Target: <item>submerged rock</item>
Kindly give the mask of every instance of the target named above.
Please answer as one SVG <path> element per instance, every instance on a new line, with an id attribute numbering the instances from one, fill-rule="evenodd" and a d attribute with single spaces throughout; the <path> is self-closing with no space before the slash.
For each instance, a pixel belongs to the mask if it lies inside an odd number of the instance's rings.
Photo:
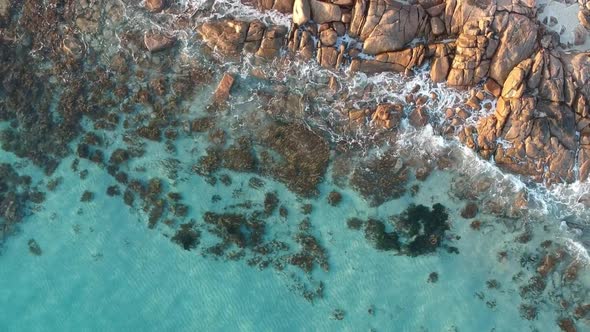
<path id="1" fill-rule="evenodd" d="M 39 245 L 36 241 L 35 239 L 31 239 L 28 241 L 28 245 L 30 253 L 36 256 L 41 256 L 42 254 L 42 250 Z"/>
<path id="2" fill-rule="evenodd" d="M 176 42 L 176 38 L 172 35 L 162 32 L 148 32 L 144 34 L 144 45 L 149 51 L 153 53 L 165 50 L 171 48 Z"/>
<path id="3" fill-rule="evenodd" d="M 385 224 L 381 221 L 373 219 L 369 219 L 365 225 L 365 237 L 368 241 L 372 242 L 376 249 L 388 251 L 389 250 L 400 250 L 401 247 L 397 233 L 393 232 L 386 232 L 385 228 Z"/>
<path id="4" fill-rule="evenodd" d="M 387 153 L 382 156 L 363 161 L 353 171 L 349 181 L 351 186 L 365 198 L 373 206 L 378 206 L 392 199 L 401 197 L 406 191 L 406 184 L 408 180 L 409 172 L 402 159 L 394 156 L 391 154 Z"/>
<path id="5" fill-rule="evenodd" d="M 171 241 L 176 243 L 181 246 L 185 250 L 190 250 L 194 249 L 198 246 L 200 238 L 200 232 L 193 229 L 193 225 L 194 224 L 190 223 L 180 225 L 180 229 L 177 232 L 171 239 Z"/>
<path id="6" fill-rule="evenodd" d="M 288 188 L 297 194 L 304 197 L 316 196 L 318 192 L 317 186 L 322 182 L 329 160 L 329 146 L 325 139 L 302 125 L 293 123 L 289 124 L 273 123 L 258 134 L 259 143 L 263 149 L 259 153 L 261 171 L 286 184 Z"/>
<path id="7" fill-rule="evenodd" d="M 329 204 L 333 206 L 338 206 L 342 199 L 342 195 L 339 192 L 335 191 L 331 191 L 329 194 L 327 199 Z"/>

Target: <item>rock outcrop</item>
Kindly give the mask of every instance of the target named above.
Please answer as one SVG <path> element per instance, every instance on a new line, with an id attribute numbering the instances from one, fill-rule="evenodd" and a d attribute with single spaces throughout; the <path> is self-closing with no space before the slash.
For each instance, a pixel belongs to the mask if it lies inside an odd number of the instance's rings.
<path id="1" fill-rule="evenodd" d="M 413 5 L 389 0 L 342 0 L 328 1 L 314 0 L 276 1 L 268 0 L 254 3 L 261 10 L 276 10 L 293 13 L 293 24 L 289 30 L 279 26 L 268 26 L 259 21 L 247 22 L 224 20 L 205 23 L 197 29 L 207 45 L 223 55 L 236 57 L 249 52 L 261 59 L 271 59 L 279 55 L 279 50 L 284 47 L 301 60 L 316 60 L 321 66 L 334 70 L 348 69 L 364 73 L 395 72 L 409 75 L 418 67 L 430 62 L 430 76 L 433 81 L 464 89 L 483 84 L 483 90 L 498 99 L 494 113 L 479 120 L 478 125 L 458 128 L 466 119 L 461 116 L 453 120 L 453 127 L 458 138 L 485 158 L 493 158 L 500 167 L 548 183 L 588 179 L 590 171 L 590 122 L 588 100 L 590 96 L 590 56 L 586 54 L 567 55 L 559 50 L 559 36 L 541 27 L 536 19 L 536 3 L 530 0 L 421 0 Z M 379 106 L 375 111 L 359 110 L 350 112 L 351 123 L 369 121 L 381 128 L 395 128 L 399 119 L 391 106 Z M 409 115 L 410 124 L 421 126 L 429 121 L 428 110 L 418 105 Z M 465 109 L 478 109 L 484 93 L 479 92 L 466 102 Z M 587 2 L 580 0 L 580 6 L 586 8 Z"/>

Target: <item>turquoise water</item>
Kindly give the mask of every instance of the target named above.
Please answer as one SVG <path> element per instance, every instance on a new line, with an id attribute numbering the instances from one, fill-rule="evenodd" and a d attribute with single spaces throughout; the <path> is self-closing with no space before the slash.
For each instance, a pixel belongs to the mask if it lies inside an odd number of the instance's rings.
<path id="1" fill-rule="evenodd" d="M 0 331 L 279 331 L 555 331 L 557 320 L 574 317 L 573 310 L 589 301 L 585 223 L 587 184 L 559 185 L 549 189 L 505 173 L 440 131 L 445 124 L 444 109 L 459 105 L 466 93 L 431 84 L 422 71 L 411 77 L 338 73 L 341 91 L 329 92 L 327 81 L 333 74 L 312 63 L 278 61 L 260 65 L 252 58 L 237 63 L 206 56 L 191 29 L 175 30 L 180 40 L 175 52 L 149 56 L 117 41 L 108 29 L 95 41 L 107 62 L 123 48 L 131 72 L 123 82 L 133 93 L 147 88 L 152 78 L 166 78 L 164 99 L 175 93 L 186 98 L 162 112 L 177 122 L 167 123 L 162 131 L 173 129 L 177 135 L 156 141 L 137 136 L 135 128 L 163 115 L 152 106 L 136 103 L 130 113 L 114 106 L 103 106 L 122 117 L 112 129 L 102 127 L 88 115 L 81 120 L 81 133 L 67 145 L 71 153 L 62 157 L 56 170 L 48 177 L 41 166 L 5 150 L 0 155 L 0 162 L 10 164 L 19 174 L 32 176 L 32 186 L 46 193 L 43 203 L 28 202 L 26 215 L 13 231 L 4 233 L 0 261 Z M 276 175 L 281 170 L 261 168 L 237 173 L 222 165 L 208 175 L 198 174 L 204 157 L 226 150 L 243 137 L 249 138 L 260 164 L 263 151 L 274 142 L 263 134 L 278 127 L 300 140 L 286 151 L 313 150 L 304 143 L 318 137 L 329 146 L 327 169 L 315 196 L 309 197 L 289 187 L 293 178 Z M 449 225 L 434 253 L 413 256 L 401 251 L 378 250 L 361 230 L 349 227 L 350 218 L 381 220 L 389 232 L 397 228 L 396 218 L 412 204 L 430 207 L 437 203 L 444 205 Z M 428 126 L 414 129 L 405 118 L 396 130 L 381 131 L 370 126 L 350 128 L 347 110 L 374 106 L 382 102 L 404 102 L 410 94 L 438 96 L 427 102 L 432 116 Z M 288 249 L 259 256 L 252 247 L 229 244 L 219 256 L 210 249 L 220 242 L 219 228 L 206 221 L 207 212 L 240 214 L 264 224 L 263 244 L 282 242 Z M 303 246 L 296 241 L 301 234 L 313 237 L 327 260 L 328 270 L 316 259 L 310 271 L 288 263 L 288 256 L 301 252 Z M 232 13 L 243 18 L 257 17 L 284 24 L 289 19 L 273 14 L 260 15 L 235 2 L 216 2 L 212 10 L 196 16 L 198 22 Z M 236 82 L 226 108 L 209 109 L 212 93 L 225 71 L 235 74 Z M 154 25 L 136 5 L 129 4 L 115 27 L 122 32 Z M 378 195 L 383 183 L 394 179 L 392 186 L 404 188 L 400 195 L 387 195 L 378 205 L 351 182 L 355 174 L 367 174 L 369 194 Z M 162 191 L 154 199 L 136 194 L 132 207 L 125 203 L 125 193 L 134 178 L 147 186 L 151 179 L 160 179 Z M 170 87 L 194 67 L 210 69 L 210 79 L 193 80 L 186 96 Z M 87 132 L 94 132 L 102 143 L 90 144 L 90 151 L 102 150 L 106 161 L 98 164 L 76 154 Z M 171 240 L 186 222 L 200 235 L 194 249 L 186 250 Z M 546 254 L 559 256 L 557 264 L 543 280 L 544 288 L 530 290 Z M 131 158 L 110 171 L 108 159 L 120 147 L 133 152 Z M 467 202 L 475 202 L 480 209 L 474 220 L 460 216 Z M 275 194 L 279 204 L 270 213 L 262 214 L 268 192 Z M 214 128 L 190 130 L 193 120 L 210 117 Z M 372 161 L 392 155 L 397 161 L 371 170 Z M 186 215 L 175 212 L 177 202 L 167 194 L 180 193 L 179 203 L 189 208 Z M 150 225 L 158 200 L 164 200 L 165 211 Z M 341 193 L 342 201 L 334 207 L 327 201 L 332 190 Z M 299 154 L 295 161 L 317 162 L 322 156 Z M 420 166 L 432 171 L 424 181 L 415 179 Z M 466 124 L 473 123 L 493 110 L 474 112 Z M 587 318 L 577 316 L 575 322 L 580 331 L 588 328 Z M 239 231 L 251 241 L 252 225 L 241 225 Z M 166 27 L 175 17 L 164 14 L 155 17 Z M 192 2 L 178 5 L 197 10 L 206 4 Z M 94 193 L 90 202 L 80 202 L 85 190 Z M 126 172 L 128 181 L 116 180 L 115 172 Z M 567 277 L 573 266 L 578 268 L 577 279 Z M 274 145 L 271 157 L 285 158 Z M 267 80 L 252 74 L 253 68 L 263 72 Z M 109 67 L 115 82 L 121 72 Z M 115 184 L 121 194 L 107 195 Z M 37 242 L 40 252 L 31 249 L 30 240 Z M 309 215 L 303 211 L 306 204 L 313 206 Z M 534 307 L 534 315 L 526 313 L 527 306 Z M 255 177 L 264 184 L 253 185 Z M 120 102 L 127 104 L 134 94 Z"/>

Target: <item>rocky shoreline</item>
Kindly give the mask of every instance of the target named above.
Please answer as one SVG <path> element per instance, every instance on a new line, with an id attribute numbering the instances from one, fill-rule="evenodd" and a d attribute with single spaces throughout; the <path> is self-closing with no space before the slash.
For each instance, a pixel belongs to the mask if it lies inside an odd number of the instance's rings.
<path id="1" fill-rule="evenodd" d="M 463 132 L 455 133 L 464 143 L 486 159 L 493 159 L 503 169 L 528 176 L 536 181 L 550 183 L 586 181 L 590 173 L 590 119 L 588 109 L 590 66 L 590 53 L 565 52 L 566 45 L 560 44 L 560 34 L 545 28 L 537 19 L 536 1 L 419 1 L 415 4 L 387 1 L 357 1 L 279 0 L 247 3 L 263 10 L 277 10 L 284 13 L 293 13 L 293 24 L 290 30 L 280 26 L 267 26 L 260 21 L 246 22 L 229 19 L 205 23 L 197 29 L 209 47 L 227 56 L 253 53 L 264 60 L 279 56 L 284 47 L 304 60 L 316 59 L 321 66 L 336 70 L 367 73 L 392 72 L 411 74 L 412 70 L 430 63 L 430 77 L 435 82 L 445 82 L 448 86 L 472 90 L 471 97 L 465 104 L 468 111 L 479 110 L 485 93 L 498 99 L 495 113 L 481 120 L 476 125 L 463 127 Z M 388 115 L 372 109 L 366 116 L 384 120 L 386 128 L 394 125 L 387 122 Z M 351 112 L 351 120 L 358 120 L 357 113 Z M 428 110 L 418 109 L 419 117 Z M 584 17 L 585 10 L 580 10 L 580 18 Z M 330 84 L 337 85 L 335 78 Z"/>

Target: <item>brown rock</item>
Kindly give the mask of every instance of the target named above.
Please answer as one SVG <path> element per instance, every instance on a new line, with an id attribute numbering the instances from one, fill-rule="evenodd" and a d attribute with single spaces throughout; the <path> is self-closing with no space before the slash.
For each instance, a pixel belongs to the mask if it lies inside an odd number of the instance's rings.
<path id="1" fill-rule="evenodd" d="M 236 56 L 240 54 L 242 50 L 244 42 L 246 38 L 249 27 L 249 23 L 230 19 L 226 19 L 222 20 L 206 22 L 200 26 L 197 30 L 205 42 L 210 48 L 215 49 L 226 55 Z"/>
<path id="2" fill-rule="evenodd" d="M 147 49 L 152 53 L 164 50 L 170 48 L 175 44 L 176 40 L 174 36 L 164 33 L 160 32 L 149 32 L 144 34 L 144 43 Z"/>
<path id="3" fill-rule="evenodd" d="M 232 88 L 235 79 L 234 78 L 232 74 L 226 73 L 225 73 L 223 77 L 219 83 L 216 90 L 214 94 L 214 101 L 219 104 L 225 102 L 229 97 L 231 88 Z"/>
<path id="4" fill-rule="evenodd" d="M 440 16 L 440 15 L 444 13 L 445 9 L 446 6 L 444 2 L 437 5 L 435 5 L 431 7 L 426 7 L 423 5 L 422 5 L 425 9 L 429 16 L 434 17 Z"/>
<path id="5" fill-rule="evenodd" d="M 590 12 L 582 10 L 581 9 L 578 13 L 578 18 L 582 26 L 583 26 L 587 29 L 590 29 Z"/>
<path id="6" fill-rule="evenodd" d="M 281 13 L 286 14 L 292 13 L 294 10 L 294 0 L 275 0 L 273 5 L 272 8 L 273 9 Z"/>
<path id="7" fill-rule="evenodd" d="M 488 92 L 496 97 L 500 97 L 502 90 L 502 86 L 501 86 L 494 80 L 490 78 L 488 78 L 485 83 L 484 85 L 484 89 Z"/>
<path id="8" fill-rule="evenodd" d="M 338 56 L 338 52 L 336 48 L 332 47 L 321 47 L 318 51 L 318 61 L 320 65 L 326 68 L 335 68 L 337 61 Z"/>
<path id="9" fill-rule="evenodd" d="M 166 4 L 165 0 L 146 0 L 145 2 L 145 6 L 148 11 L 153 12 L 159 12 L 163 10 L 166 5 Z"/>
<path id="10" fill-rule="evenodd" d="M 424 107 L 416 107 L 411 113 L 409 117 L 409 121 L 412 126 L 417 127 L 421 127 L 425 126 L 428 122 L 429 120 L 429 116 Z"/>
<path id="11" fill-rule="evenodd" d="M 449 72 L 451 61 L 448 56 L 445 44 L 438 44 L 436 50 L 436 54 L 434 59 L 432 62 L 431 67 L 430 76 L 433 82 L 437 82 L 437 83 L 446 81 Z"/>
<path id="12" fill-rule="evenodd" d="M 369 30 L 366 22 L 361 37 L 362 38 L 367 35 L 363 45 L 364 52 L 370 54 L 377 54 L 390 51 L 396 51 L 401 49 L 420 34 L 420 29 L 425 26 L 427 15 L 421 6 L 409 5 L 396 6 L 385 12 L 381 18 L 377 22 L 378 24 L 368 33 L 364 30 Z M 373 1 L 370 5 L 373 6 Z"/>
<path id="13" fill-rule="evenodd" d="M 350 122 L 354 122 L 358 124 L 364 123 L 366 114 L 365 110 L 349 110 L 348 113 Z"/>
<path id="14" fill-rule="evenodd" d="M 264 36 L 261 42 L 260 47 L 256 53 L 256 55 L 269 59 L 277 56 L 279 52 L 283 45 L 285 36 L 287 32 L 286 27 L 274 25 L 267 28 L 264 33 Z"/>
<path id="15" fill-rule="evenodd" d="M 526 85 L 525 79 L 529 72 L 532 65 L 532 59 L 526 59 L 511 71 L 504 84 L 501 95 L 506 98 L 518 98 L 522 97 L 525 91 Z"/>
<path id="16" fill-rule="evenodd" d="M 587 38 L 587 32 L 585 27 L 581 25 L 578 25 L 572 33 L 573 33 L 574 37 L 574 45 L 581 45 L 585 43 Z"/>
<path id="17" fill-rule="evenodd" d="M 243 51 L 247 53 L 253 53 L 257 52 L 261 45 L 262 40 L 265 34 L 265 30 L 266 28 L 265 24 L 258 20 L 253 20 L 255 21 L 250 22 L 246 36 L 243 45 Z"/>
<path id="18" fill-rule="evenodd" d="M 332 25 L 333 29 L 336 31 L 338 36 L 344 36 L 346 33 L 346 26 L 341 22 L 333 22 Z"/>
<path id="19" fill-rule="evenodd" d="M 461 212 L 461 216 L 466 219 L 471 219 L 476 217 L 478 212 L 478 207 L 475 203 L 471 202 L 467 204 L 464 207 Z"/>
<path id="20" fill-rule="evenodd" d="M 522 15 L 508 14 L 496 14 L 497 29 L 499 30 L 500 40 L 498 47 L 490 65 L 489 76 L 502 85 L 512 69 L 519 63 L 525 59 L 529 58 L 533 52 L 537 36 L 537 25 L 530 19 Z"/>
<path id="21" fill-rule="evenodd" d="M 323 45 L 326 46 L 331 46 L 335 45 L 337 40 L 338 36 L 335 30 L 331 29 L 323 30 L 320 34 L 320 39 Z"/>
<path id="22" fill-rule="evenodd" d="M 444 22 L 438 17 L 433 17 L 430 22 L 433 35 L 437 36 L 441 35 L 445 33 L 445 29 Z"/>
<path id="23" fill-rule="evenodd" d="M 320 24 L 331 22 L 340 21 L 342 14 L 339 6 L 332 4 L 315 0 L 309 0 L 310 4 L 310 10 L 312 19 L 315 23 Z"/>
<path id="24" fill-rule="evenodd" d="M 539 96 L 544 99 L 554 102 L 563 102 L 565 99 L 565 90 L 564 92 L 565 83 L 564 68 L 561 59 L 554 55 L 547 52 L 544 55 L 544 66 L 541 79 L 539 85 Z"/>
<path id="25" fill-rule="evenodd" d="M 558 325 L 561 331 L 566 332 L 576 332 L 577 330 L 574 323 L 571 319 L 567 318 L 563 318 L 558 321 Z"/>
<path id="26" fill-rule="evenodd" d="M 1 20 L 4 19 L 8 18 L 10 10 L 11 2 L 10 0 L 0 0 L 0 22 L 1 24 Z"/>
<path id="27" fill-rule="evenodd" d="M 310 7 L 309 0 L 296 0 L 294 1 L 293 10 L 293 18 L 292 18 L 294 23 L 300 26 L 308 22 L 311 18 L 311 11 Z"/>
<path id="28" fill-rule="evenodd" d="M 388 129 L 390 129 L 398 126 L 401 120 L 403 111 L 403 107 L 401 105 L 391 104 L 381 104 L 377 106 L 377 107 L 371 118 L 371 121 L 378 126 Z"/>
<path id="29" fill-rule="evenodd" d="M 588 99 L 590 96 L 590 56 L 588 56 L 588 53 L 582 53 L 573 56 L 568 62 L 568 70 L 572 75 L 575 84 L 581 93 Z"/>
<path id="30" fill-rule="evenodd" d="M 495 10 L 496 5 L 496 1 L 481 1 L 459 0 L 447 0 L 444 14 L 445 26 L 449 35 L 458 35 L 467 23 L 476 21 L 483 18 L 492 18 Z"/>
<path id="31" fill-rule="evenodd" d="M 349 30 L 349 35 L 353 38 L 359 38 L 361 34 L 365 21 L 367 10 L 371 3 L 367 0 L 357 0 L 352 12 Z"/>

